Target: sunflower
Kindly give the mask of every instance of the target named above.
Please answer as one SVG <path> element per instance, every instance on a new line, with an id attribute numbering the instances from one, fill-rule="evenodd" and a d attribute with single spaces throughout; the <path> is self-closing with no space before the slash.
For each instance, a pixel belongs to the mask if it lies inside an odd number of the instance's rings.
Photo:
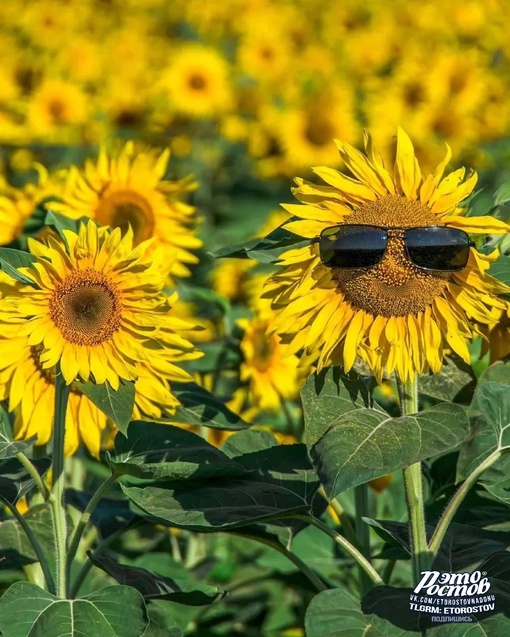
<path id="1" fill-rule="evenodd" d="M 63 186 L 62 178 L 60 173 L 51 175 L 44 166 L 38 163 L 32 163 L 31 167 L 36 171 L 37 177 L 35 182 L 29 182 L 19 189 L 6 185 L 0 197 L 0 246 L 10 243 L 21 236 L 25 229 L 25 225 L 29 220 L 40 202 L 47 198 L 57 197 L 62 190 Z"/>
<path id="2" fill-rule="evenodd" d="M 34 92 L 29 105 L 27 115 L 27 124 L 32 134 L 38 137 L 43 137 L 57 133 L 61 127 L 82 124 L 87 120 L 88 109 L 86 96 L 78 86 L 69 83 L 58 79 L 48 79 Z"/>
<path id="3" fill-rule="evenodd" d="M 442 272 L 417 268 L 407 257 L 402 236 L 391 234 L 382 260 L 375 267 L 342 269 L 326 266 L 321 263 L 317 243 L 283 253 L 278 264 L 284 267 L 267 281 L 264 295 L 270 297 L 277 314 L 271 329 L 282 337 L 290 353 L 303 352 L 303 360 L 316 365 L 319 370 L 328 365 L 342 365 L 349 372 L 358 355 L 366 362 L 378 380 L 386 373 L 397 372 L 402 381 L 414 377 L 414 372 L 439 371 L 446 350 L 452 350 L 468 363 L 470 359 L 467 342 L 479 333 L 477 324 L 494 324 L 505 305 L 495 294 L 510 291 L 507 286 L 488 275 L 486 271 L 494 257 L 470 248 L 467 266 L 461 271 Z M 299 181 L 294 194 L 306 205 L 286 205 L 286 209 L 300 219 L 283 226 L 300 236 L 311 239 L 324 229 L 339 224 L 369 224 L 385 227 L 445 226 L 473 233 L 505 233 L 509 231 L 507 224 L 489 216 L 469 217 L 458 206 L 472 191 L 476 183 L 476 174 L 460 169 L 442 178 L 451 155 L 449 147 L 444 159 L 430 175 L 422 175 L 411 141 L 403 130 L 398 130 L 394 175 L 387 170 L 373 147 L 370 135 L 365 133 L 365 154 L 344 143 L 338 142 L 339 154 L 353 177 L 326 167 L 315 168 L 314 172 L 329 185 L 325 186 Z"/>
<path id="4" fill-rule="evenodd" d="M 172 105 L 176 111 L 195 118 L 203 118 L 212 117 L 224 112 L 230 108 L 232 100 L 231 88 L 229 80 L 229 70 L 227 62 L 215 49 L 195 44 L 189 44 L 177 52 L 162 80 L 163 85 L 167 91 Z"/>
<path id="5" fill-rule="evenodd" d="M 121 380 L 135 381 L 148 375 L 156 380 L 160 375 L 169 380 L 189 380 L 190 376 L 174 363 L 199 356 L 192 345 L 178 333 L 186 324 L 169 313 L 176 296 L 167 298 L 162 291 L 166 279 L 155 263 L 149 241 L 133 248 L 133 233 L 129 229 L 123 237 L 119 228 L 111 231 L 89 222 L 81 225 L 78 234 L 65 230 L 65 245 L 51 237 L 44 243 L 29 239 L 29 249 L 36 259 L 31 267 L 20 269 L 37 287 L 16 284 L 17 293 L 3 299 L 0 321 L 2 336 L 12 323 L 18 324 L 17 337 L 27 337 L 28 346 L 37 348 L 39 364 L 42 370 L 52 370 L 58 362 L 67 385 L 78 379 L 102 384 L 108 381 L 114 390 L 118 389 Z"/>
<path id="6" fill-rule="evenodd" d="M 352 93 L 347 87 L 338 87 L 333 91 L 316 96 L 305 108 L 298 110 L 288 110 L 282 116 L 275 133 L 282 147 L 285 161 L 292 167 L 306 167 L 315 163 L 322 163 L 339 164 L 338 157 L 333 139 L 339 137 L 353 143 L 357 138 L 356 122 L 354 113 Z"/>
<path id="7" fill-rule="evenodd" d="M 252 319 L 240 319 L 237 323 L 244 332 L 240 345 L 243 358 L 240 368 L 240 380 L 247 384 L 248 394 L 247 398 L 253 406 L 259 410 L 276 411 L 281 405 L 283 400 L 293 399 L 298 395 L 302 376 L 299 370 L 299 359 L 296 355 L 286 356 L 285 348 L 281 345 L 279 336 L 267 333 L 271 322 L 271 315 L 265 313 L 257 315 Z"/>
<path id="8" fill-rule="evenodd" d="M 183 197 L 196 188 L 196 182 L 189 177 L 175 182 L 164 179 L 170 156 L 169 149 L 160 154 L 150 151 L 136 153 L 133 143 L 129 142 L 118 152 L 108 155 L 105 147 L 101 147 L 96 164 L 90 159 L 81 172 L 73 166 L 69 172 L 66 187 L 62 195 L 62 202 L 53 204 L 53 210 L 75 218 L 87 215 L 105 226 L 120 228 L 124 233 L 130 225 L 133 232 L 135 245 L 149 238 L 154 238 L 151 250 L 160 252 L 165 257 L 163 266 L 172 277 L 190 276 L 187 264 L 198 263 L 198 258 L 189 251 L 198 248 L 203 244 L 194 234 L 192 226 L 195 209 L 183 201 Z"/>
<path id="9" fill-rule="evenodd" d="M 5 325 L 0 342 L 1 361 L 0 366 L 0 400 L 9 400 L 9 411 L 15 411 L 14 435 L 16 439 L 24 439 L 37 436 L 37 445 L 45 445 L 51 440 L 55 394 L 55 368 L 43 368 L 40 358 L 42 346 L 30 346 L 28 336 L 17 336 L 23 320 L 18 322 Z M 114 424 L 72 383 L 66 421 L 65 456 L 73 455 L 83 442 L 93 456 L 98 457 L 100 450 L 116 430 Z M 132 418 L 137 419 L 159 420 L 174 413 L 179 400 L 171 393 L 167 379 L 153 373 L 147 364 L 140 363 L 137 368 L 137 379 L 135 383 L 135 403 Z M 4 284 L 3 289 L 4 293 L 9 291 Z"/>

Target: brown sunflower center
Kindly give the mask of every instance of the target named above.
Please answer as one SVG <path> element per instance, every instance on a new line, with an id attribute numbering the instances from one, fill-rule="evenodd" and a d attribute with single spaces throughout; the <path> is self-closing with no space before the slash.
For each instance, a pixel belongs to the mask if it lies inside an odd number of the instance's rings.
<path id="1" fill-rule="evenodd" d="M 134 244 L 136 245 L 152 236 L 154 229 L 154 215 L 150 203 L 141 195 L 131 190 L 120 190 L 116 191 L 103 193 L 96 211 L 96 219 L 101 224 L 115 228 L 119 227 L 124 235 L 127 230 L 130 225 L 134 235 Z"/>
<path id="2" fill-rule="evenodd" d="M 54 98 L 49 102 L 48 109 L 49 113 L 53 120 L 57 122 L 63 120 L 66 112 L 66 107 L 64 103 L 58 98 Z"/>
<path id="3" fill-rule="evenodd" d="M 191 89 L 199 91 L 204 90 L 206 86 L 206 80 L 202 74 L 195 73 L 190 76 L 189 81 L 189 85 Z"/>
<path id="4" fill-rule="evenodd" d="M 118 287 L 102 273 L 90 268 L 80 271 L 75 271 L 57 286 L 50 301 L 50 316 L 56 326 L 61 332 L 65 340 L 76 345 L 96 346 L 106 341 L 120 328 L 122 307 Z"/>
<path id="5" fill-rule="evenodd" d="M 312 144 L 316 146 L 323 146 L 329 143 L 331 143 L 335 135 L 333 127 L 330 121 L 325 118 L 314 115 L 315 116 L 310 117 L 305 130 L 306 139 Z"/>
<path id="6" fill-rule="evenodd" d="M 345 297 L 353 306 L 374 315 L 390 316 L 404 316 L 421 312 L 445 290 L 450 273 L 423 270 L 415 266 L 407 257 L 403 231 L 390 230 L 386 250 L 382 260 L 375 267 L 351 270 L 347 269 L 336 269 L 333 275 Z M 418 227 L 436 224 L 436 218 L 430 209 L 418 202 L 395 196 L 387 196 L 368 203 L 354 211 L 348 218 L 350 224 L 360 223 L 388 227 L 396 225 L 404 227 Z"/>
<path id="7" fill-rule="evenodd" d="M 256 368 L 263 371 L 267 368 L 274 351 L 274 345 L 273 341 L 274 337 L 268 336 L 265 329 L 261 327 L 256 329 L 253 335 L 253 344 L 254 364 Z"/>

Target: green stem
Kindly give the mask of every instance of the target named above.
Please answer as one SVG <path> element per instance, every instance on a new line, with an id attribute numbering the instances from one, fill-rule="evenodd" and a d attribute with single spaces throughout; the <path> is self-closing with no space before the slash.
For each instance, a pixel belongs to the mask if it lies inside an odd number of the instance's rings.
<path id="1" fill-rule="evenodd" d="M 270 547 L 276 550 L 283 555 L 297 567 L 309 580 L 313 584 L 317 591 L 321 592 L 329 589 L 328 588 L 318 575 L 304 562 L 296 555 L 285 546 L 277 542 L 273 542 L 254 535 L 241 534 L 240 537 L 248 538 Z"/>
<path id="2" fill-rule="evenodd" d="M 99 555 L 109 546 L 124 533 L 137 527 L 142 525 L 145 522 L 141 521 L 133 523 L 129 528 L 121 528 L 116 531 L 99 543 L 94 552 L 94 555 Z M 94 565 L 88 556 L 86 561 L 81 568 L 71 588 L 69 596 L 70 599 L 74 599 L 78 593 L 86 577 Z"/>
<path id="3" fill-rule="evenodd" d="M 65 486 L 64 461 L 65 420 L 70 390 L 70 386 L 66 385 L 60 370 L 60 365 L 57 365 L 55 379 L 55 408 L 53 434 L 52 479 L 52 487 L 48 501 L 51 509 L 56 553 L 56 596 L 62 599 L 66 599 L 67 587 L 67 568 L 66 561 L 67 542 L 66 513 L 63 498 Z"/>
<path id="4" fill-rule="evenodd" d="M 42 495 L 45 501 L 47 501 L 50 493 L 47 487 L 36 468 L 29 458 L 22 452 L 19 452 L 16 457 L 30 475 L 34 481 L 38 489 Z"/>
<path id="5" fill-rule="evenodd" d="M 410 528 L 411 554 L 412 559 L 413 579 L 416 584 L 419 580 L 421 572 L 428 569 L 431 562 L 431 556 L 429 552 L 426 534 L 421 463 L 419 462 L 403 469 L 403 471 Z M 403 383 L 397 377 L 402 416 L 418 413 L 418 385 L 416 377 Z"/>
<path id="6" fill-rule="evenodd" d="M 355 499 L 356 523 L 356 533 L 357 541 L 362 553 L 369 563 L 371 562 L 370 549 L 370 530 L 368 525 L 363 521 L 362 517 L 369 517 L 368 492 L 368 484 L 366 483 L 355 487 L 354 491 Z M 366 594 L 371 587 L 371 583 L 363 569 L 360 568 L 360 587 L 362 595 Z"/>
<path id="7" fill-rule="evenodd" d="M 390 584 L 391 577 L 396 564 L 396 559 L 389 559 L 386 564 L 383 571 L 382 576 L 382 578 L 386 585 Z"/>
<path id="8" fill-rule="evenodd" d="M 300 519 L 313 525 L 329 536 L 337 543 L 352 557 L 368 576 L 373 583 L 377 585 L 381 585 L 384 583 L 380 576 L 370 563 L 355 546 L 354 546 L 345 538 L 329 527 L 320 520 L 314 517 L 305 515 L 292 516 L 297 519 Z"/>
<path id="9" fill-rule="evenodd" d="M 483 473 L 499 460 L 502 455 L 502 451 L 498 449 L 488 456 L 467 478 L 458 489 L 450 501 L 437 525 L 430 542 L 430 550 L 433 556 L 437 554 L 449 526 L 454 516 L 467 493 Z"/>
<path id="10" fill-rule="evenodd" d="M 115 475 L 111 475 L 104 481 L 94 494 L 82 513 L 73 535 L 67 555 L 67 564 L 68 562 L 67 572 L 68 578 L 70 573 L 71 565 L 79 546 L 82 536 L 95 508 L 103 496 L 119 477 Z"/>
<path id="11" fill-rule="evenodd" d="M 21 513 L 17 510 L 16 506 L 0 495 L 0 499 L 11 512 L 18 522 L 25 533 L 33 548 L 42 569 L 48 590 L 52 595 L 56 592 L 54 580 L 50 570 L 45 556 L 40 545 L 31 528 Z"/>
<path id="12" fill-rule="evenodd" d="M 357 545 L 357 539 L 356 534 L 349 517 L 338 498 L 334 498 L 330 500 L 323 487 L 321 486 L 318 491 L 322 497 L 326 500 L 333 509 L 338 517 L 342 528 L 347 538 L 353 545 Z"/>

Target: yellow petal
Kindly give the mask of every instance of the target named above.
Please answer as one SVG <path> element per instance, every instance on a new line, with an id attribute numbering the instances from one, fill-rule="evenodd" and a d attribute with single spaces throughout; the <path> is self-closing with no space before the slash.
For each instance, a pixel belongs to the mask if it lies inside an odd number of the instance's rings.
<path id="1" fill-rule="evenodd" d="M 402 192 L 408 198 L 413 199 L 417 198 L 421 181 L 421 171 L 417 160 L 415 156 L 413 145 L 410 139 L 403 129 L 399 127 L 397 134 L 397 147 L 395 165 L 395 176 Z"/>

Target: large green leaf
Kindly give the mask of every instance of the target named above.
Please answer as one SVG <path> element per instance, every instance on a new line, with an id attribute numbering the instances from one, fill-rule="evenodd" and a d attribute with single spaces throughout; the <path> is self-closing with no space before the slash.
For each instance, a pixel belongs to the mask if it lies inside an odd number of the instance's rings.
<path id="1" fill-rule="evenodd" d="M 507 285 L 510 285 L 510 256 L 501 255 L 494 263 L 492 263 L 488 271 L 488 274 L 501 281 Z"/>
<path id="2" fill-rule="evenodd" d="M 476 385 L 476 381 L 471 367 L 458 358 L 452 357 L 445 358 L 445 363 L 439 374 L 429 374 L 420 376 L 418 381 L 419 391 L 422 396 L 430 397 L 441 402 L 456 402 L 469 403 L 471 399 Z"/>
<path id="3" fill-rule="evenodd" d="M 26 582 L 17 582 L 9 588 L 0 600 L 0 629 L 5 637 L 75 637 L 141 637 L 148 623 L 146 610 L 141 594 L 131 587 L 121 586 L 106 587 L 80 599 L 68 600 L 58 599 L 34 584 Z"/>
<path id="4" fill-rule="evenodd" d="M 35 260 L 35 257 L 30 253 L 15 249 L 2 247 L 0 250 L 0 269 L 17 281 L 34 287 L 38 287 L 34 281 L 20 272 L 17 268 L 30 267 Z"/>
<path id="5" fill-rule="evenodd" d="M 135 399 L 135 393 L 134 382 L 121 381 L 118 390 L 114 390 L 108 382 L 101 384 L 96 384 L 92 382 L 75 382 L 76 387 L 84 394 L 95 404 L 97 408 L 110 418 L 116 425 L 122 433 L 126 433 L 133 411 Z"/>
<path id="6" fill-rule="evenodd" d="M 35 436 L 25 440 L 12 442 L 12 427 L 7 413 L 0 405 L 0 460 L 3 460 L 14 457 L 20 452 L 24 451 L 32 446 L 36 440 Z"/>
<path id="7" fill-rule="evenodd" d="M 123 491 L 142 512 L 158 521 L 181 528 L 186 528 L 197 531 L 210 531 L 229 528 L 235 528 L 255 522 L 281 518 L 287 515 L 307 513 L 310 509 L 306 502 L 290 490 L 261 483 L 255 480 L 243 480 L 223 482 L 216 480 L 211 484 L 200 484 L 193 489 L 184 487 L 169 488 L 152 486 L 143 488 L 122 486 Z"/>
<path id="8" fill-rule="evenodd" d="M 349 488 L 405 467 L 440 453 L 449 451 L 461 443 L 468 433 L 468 419 L 465 411 L 461 406 L 445 403 L 416 414 L 392 419 L 384 412 L 374 409 L 354 409 L 335 418 L 326 432 L 310 449 L 311 458 L 330 497 L 334 497 Z"/>
<path id="9" fill-rule="evenodd" d="M 176 426 L 138 421 L 130 423 L 126 437 L 120 433 L 115 438 L 115 456 L 108 459 L 110 465 L 116 473 L 129 475 L 139 478 L 159 480 L 181 480 L 228 476 L 242 476 L 245 472 L 239 464 L 229 458 L 221 451 L 207 442 L 200 436 Z"/>
<path id="10" fill-rule="evenodd" d="M 510 619 L 504 616 L 495 616 L 481 621 L 480 623 L 456 623 L 444 624 L 437 628 L 427 631 L 427 637 L 508 637 L 510 634 Z"/>
<path id="11" fill-rule="evenodd" d="M 473 418 L 471 435 L 468 441 L 462 446 L 457 467 L 457 475 L 459 480 L 463 480 L 476 471 L 482 462 L 494 453 L 501 453 L 500 457 L 495 464 L 483 473 L 480 479 L 482 483 L 489 491 L 493 495 L 506 503 L 510 503 L 510 431 L 510 390 L 507 384 L 489 381 L 481 384 L 478 388 L 475 396 L 476 412 L 480 414 Z M 499 376 L 507 374 L 507 366 L 498 366 L 493 374 L 497 372 Z"/>
<path id="12" fill-rule="evenodd" d="M 312 447 L 326 431 L 336 423 L 338 418 L 362 408 L 370 406 L 370 396 L 367 387 L 358 374 L 350 372 L 347 376 L 340 367 L 331 367 L 309 377 L 301 392 L 301 397 L 303 406 L 307 444 Z"/>
<path id="13" fill-rule="evenodd" d="M 181 423 L 191 425 L 203 425 L 211 428 L 233 430 L 243 429 L 249 426 L 241 417 L 230 410 L 224 403 L 209 392 L 195 383 L 181 383 L 173 382 L 172 391 L 181 403 L 176 412 L 171 418 L 171 422 Z"/>
<path id="14" fill-rule="evenodd" d="M 13 567 L 18 563 L 26 563 L 35 562 L 37 559 L 32 547 L 24 531 L 17 520 L 13 518 L 0 522 L 0 556 L 7 558 L 0 561 L 0 568 L 5 569 Z M 48 555 L 54 553 L 54 539 L 52 531 L 51 513 L 48 505 L 40 504 L 31 507 L 24 517 L 36 537 L 44 552 Z"/>
<path id="15" fill-rule="evenodd" d="M 272 263 L 276 262 L 282 253 L 292 248 L 302 247 L 310 244 L 310 240 L 303 240 L 303 238 L 279 227 L 263 238 L 257 238 L 240 244 L 219 249 L 212 253 L 212 256 L 219 258 L 225 257 L 248 258 L 254 259 L 260 263 Z"/>
<path id="16" fill-rule="evenodd" d="M 181 483 L 160 483 L 143 487 L 132 487 L 121 485 L 124 492 L 142 513 L 150 517 L 174 526 L 200 531 L 211 531 L 216 529 L 237 528 L 249 524 L 290 517 L 294 514 L 309 513 L 320 482 L 310 464 L 304 444 L 277 446 L 238 456 L 234 459 L 247 472 L 244 478 L 219 478 L 199 480 L 188 480 Z"/>
<path id="17" fill-rule="evenodd" d="M 315 596 L 308 607 L 305 619 L 306 637 L 416 637 L 416 633 L 409 632 L 398 628 L 383 619 L 376 617 L 368 617 L 361 612 L 359 600 L 342 587 L 322 592 Z"/>

